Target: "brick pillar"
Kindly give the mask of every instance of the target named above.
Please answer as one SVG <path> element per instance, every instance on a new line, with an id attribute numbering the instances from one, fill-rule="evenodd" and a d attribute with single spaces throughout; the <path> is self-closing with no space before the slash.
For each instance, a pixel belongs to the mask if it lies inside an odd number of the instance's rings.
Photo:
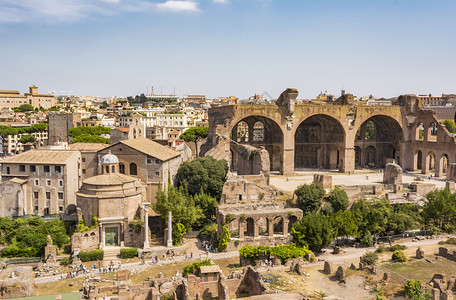
<path id="1" fill-rule="evenodd" d="M 288 235 L 288 227 L 289 221 L 288 219 L 284 219 L 283 222 L 283 235 Z"/>
<path id="2" fill-rule="evenodd" d="M 424 174 L 429 174 L 430 156 L 425 153 L 422 153 L 422 173 Z"/>
<path id="3" fill-rule="evenodd" d="M 342 172 L 346 173 L 353 174 L 355 169 L 355 152 L 354 147 L 349 147 L 351 148 L 346 148 L 339 152 L 339 170 Z M 343 160 L 342 162 L 340 161 Z"/>
<path id="4" fill-rule="evenodd" d="M 254 220 L 254 238 L 258 238 L 259 236 L 259 223 L 258 225 L 257 220 Z"/>
<path id="5" fill-rule="evenodd" d="M 271 236 L 269 237 L 273 236 L 273 223 L 272 219 L 267 219 L 268 227 L 268 236 Z"/>
<path id="6" fill-rule="evenodd" d="M 244 225 L 243 227 L 244 222 L 239 221 L 239 239 L 243 239 L 244 237 Z"/>

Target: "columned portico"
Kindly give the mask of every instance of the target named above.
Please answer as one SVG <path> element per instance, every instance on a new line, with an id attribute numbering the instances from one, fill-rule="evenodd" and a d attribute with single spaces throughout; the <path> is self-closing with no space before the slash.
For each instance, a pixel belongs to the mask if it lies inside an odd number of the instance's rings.
<path id="1" fill-rule="evenodd" d="M 108 217 L 99 219 L 99 229 L 101 234 L 100 243 L 100 249 L 107 247 L 119 247 L 123 246 L 124 242 L 124 237 L 122 231 L 124 221 L 124 217 Z"/>

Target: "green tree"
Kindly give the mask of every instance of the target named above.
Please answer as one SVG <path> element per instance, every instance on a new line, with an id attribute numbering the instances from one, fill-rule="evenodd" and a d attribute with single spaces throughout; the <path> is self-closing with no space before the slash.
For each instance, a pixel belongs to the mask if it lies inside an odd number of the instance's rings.
<path id="1" fill-rule="evenodd" d="M 296 189 L 294 193 L 297 198 L 297 203 L 300 209 L 303 210 L 304 214 L 314 213 L 320 209 L 324 195 L 325 195 L 325 191 L 321 185 L 313 183 L 309 185 L 304 184 L 300 186 Z"/>
<path id="2" fill-rule="evenodd" d="M 293 238 L 293 242 L 298 246 L 307 246 L 311 251 L 317 252 L 321 250 L 322 248 L 331 244 L 335 237 L 335 233 L 329 217 L 322 214 L 309 214 L 304 216 L 300 221 L 294 224 L 292 229 L 291 234 Z"/>
<path id="3" fill-rule="evenodd" d="M 433 226 L 445 231 L 450 232 L 454 231 L 456 227 L 456 196 L 447 189 L 437 190 L 430 192 L 427 196 L 428 201 L 423 207 L 423 213 L 424 223 L 427 225 Z"/>
<path id="4" fill-rule="evenodd" d="M 222 234 L 219 239 L 218 242 L 218 249 L 219 251 L 223 251 L 227 249 L 228 245 L 231 240 L 231 236 L 227 225 L 224 225 L 223 228 Z"/>
<path id="5" fill-rule="evenodd" d="M 179 167 L 176 178 L 177 185 L 183 187 L 191 195 L 195 195 L 203 192 L 219 200 L 221 196 L 228 169 L 227 161 L 223 160 L 217 160 L 208 156 L 206 157 L 198 158 L 189 162 L 185 162 Z"/>
<path id="6" fill-rule="evenodd" d="M 401 250 L 395 250 L 392 255 L 392 260 L 395 262 L 406 262 L 407 260 L 407 259 L 403 251 Z"/>
<path id="7" fill-rule="evenodd" d="M 358 226 L 356 220 L 356 219 L 352 211 L 340 211 L 331 216 L 331 221 L 333 225 L 335 232 L 335 236 L 338 237 L 345 237 L 356 236 L 358 230 Z"/>
<path id="8" fill-rule="evenodd" d="M 36 141 L 36 137 L 35 137 L 31 135 L 23 135 L 19 141 L 19 142 L 23 144 L 27 143 L 31 142 L 29 143 L 34 143 Z"/>
<path id="9" fill-rule="evenodd" d="M 195 223 L 204 217 L 201 208 L 197 207 L 194 202 L 192 197 L 188 197 L 182 188 L 177 188 L 171 185 L 170 185 L 166 192 L 159 189 L 156 196 L 157 203 L 155 204 L 155 208 L 161 213 L 164 223 L 167 224 L 168 212 L 171 210 L 172 214 L 173 230 L 173 240 L 181 242 L 181 238 L 177 235 L 183 234 L 187 234 Z M 179 222 L 184 228 L 178 226 Z"/>
<path id="10" fill-rule="evenodd" d="M 182 134 L 181 134 L 180 138 L 185 140 L 186 142 L 195 141 L 200 137 L 202 138 L 206 138 L 208 136 L 208 132 L 209 128 L 210 127 L 204 126 L 200 127 L 192 127 L 188 129 Z"/>
<path id="11" fill-rule="evenodd" d="M 21 112 L 32 111 L 34 110 L 33 106 L 29 104 L 23 104 L 18 107 Z"/>
<path id="12" fill-rule="evenodd" d="M 99 143 L 108 144 L 110 143 L 110 139 L 99 136 L 86 134 L 81 134 L 83 135 L 79 135 L 74 138 L 73 137 L 72 143 Z"/>
<path id="13" fill-rule="evenodd" d="M 197 207 L 201 209 L 206 221 L 212 219 L 215 214 L 216 207 L 218 203 L 216 199 L 207 194 L 203 193 L 200 193 L 193 196 L 193 201 Z"/>
<path id="14" fill-rule="evenodd" d="M 330 193 L 327 199 L 331 205 L 333 212 L 344 211 L 348 208 L 349 204 L 349 200 L 348 196 L 345 191 L 345 190 L 339 187 L 335 187 Z"/>
<path id="15" fill-rule="evenodd" d="M 386 231 L 388 226 L 388 221 L 392 212 L 392 208 L 390 202 L 384 198 L 382 198 L 372 201 L 374 202 L 368 202 L 362 199 L 355 201 L 351 209 L 357 221 L 358 227 L 358 233 L 362 236 L 368 233 L 370 233 L 374 235 L 378 235 Z"/>
<path id="16" fill-rule="evenodd" d="M 445 120 L 442 122 L 450 133 L 456 133 L 456 126 L 455 121 L 451 120 Z"/>

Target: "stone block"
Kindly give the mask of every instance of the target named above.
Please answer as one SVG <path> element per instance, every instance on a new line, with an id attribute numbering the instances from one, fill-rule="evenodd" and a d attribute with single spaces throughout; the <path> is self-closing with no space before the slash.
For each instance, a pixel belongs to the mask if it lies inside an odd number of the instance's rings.
<path id="1" fill-rule="evenodd" d="M 416 250 L 416 257 L 417 259 L 421 259 L 424 258 L 424 251 L 419 248 Z"/>
<path id="2" fill-rule="evenodd" d="M 333 267 L 331 263 L 329 261 L 325 261 L 324 266 L 324 273 L 328 274 L 332 274 L 333 272 Z"/>
<path id="3" fill-rule="evenodd" d="M 373 185 L 373 194 L 377 196 L 380 195 L 382 195 L 383 190 L 383 186 L 381 185 Z"/>
<path id="4" fill-rule="evenodd" d="M 446 181 L 446 183 L 445 187 L 450 190 L 451 193 L 454 193 L 456 190 L 456 183 L 453 181 Z"/>
<path id="5" fill-rule="evenodd" d="M 343 267 L 341 266 L 339 266 L 336 272 L 336 275 L 335 275 L 338 280 L 343 280 L 345 277 L 345 271 Z"/>
<path id="6" fill-rule="evenodd" d="M 440 290 L 436 288 L 433 288 L 432 293 L 433 300 L 440 300 Z"/>
<path id="7" fill-rule="evenodd" d="M 448 249 L 444 247 L 439 247 L 439 255 L 445 257 L 447 257 L 448 253 Z"/>
<path id="8" fill-rule="evenodd" d="M 45 246 L 45 257 L 46 263 L 56 263 L 56 258 L 57 254 L 56 247 L 53 245 L 49 245 Z"/>
<path id="9" fill-rule="evenodd" d="M 415 192 L 420 195 L 426 195 L 430 192 L 436 189 L 436 185 L 431 183 L 417 182 L 413 182 L 410 184 L 410 188 Z"/>
<path id="10" fill-rule="evenodd" d="M 440 299 L 443 300 L 453 300 L 454 298 L 453 293 L 450 291 L 443 291 L 440 296 Z"/>
<path id="11" fill-rule="evenodd" d="M 327 189 L 332 188 L 332 176 L 330 175 L 318 174 L 314 174 L 313 181 L 313 183 L 321 184 L 323 187 L 323 188 Z"/>
<path id="12" fill-rule="evenodd" d="M 120 281 L 125 281 L 130 279 L 130 270 L 124 269 L 120 270 L 118 270 L 117 273 L 117 280 Z"/>
<path id="13" fill-rule="evenodd" d="M 398 185 L 402 184 L 402 169 L 398 164 L 394 163 L 387 163 L 385 167 L 385 169 L 383 177 L 383 183 L 387 184 L 391 184 Z"/>
<path id="14" fill-rule="evenodd" d="M 394 188 L 393 186 L 394 193 L 401 193 L 403 190 L 403 185 L 401 184 L 394 184 Z"/>

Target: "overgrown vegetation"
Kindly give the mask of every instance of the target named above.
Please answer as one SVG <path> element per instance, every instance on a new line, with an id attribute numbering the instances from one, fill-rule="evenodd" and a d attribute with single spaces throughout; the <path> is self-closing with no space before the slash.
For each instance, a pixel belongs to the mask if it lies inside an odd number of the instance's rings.
<path id="1" fill-rule="evenodd" d="M 228 245 L 231 240 L 231 236 L 227 225 L 224 225 L 222 234 L 218 240 L 218 249 L 219 251 L 223 251 L 227 249 Z"/>
<path id="2" fill-rule="evenodd" d="M 401 250 L 395 250 L 392 255 L 392 260 L 395 262 L 406 262 L 407 260 L 407 259 L 403 251 Z"/>
<path id="3" fill-rule="evenodd" d="M 189 275 L 191 274 L 195 275 L 199 277 L 201 276 L 201 272 L 200 267 L 203 266 L 209 266 L 213 265 L 209 259 L 205 259 L 204 261 L 196 262 L 190 265 L 185 266 L 183 270 L 183 276 Z"/>
<path id="4" fill-rule="evenodd" d="M 423 284 L 424 283 L 420 280 L 408 280 L 404 285 L 404 289 L 407 296 L 408 294 L 408 299 L 415 300 L 425 300 L 432 299 L 432 297 L 431 293 L 422 288 Z"/>
<path id="5" fill-rule="evenodd" d="M 368 251 L 361 257 L 361 261 L 369 265 L 375 265 L 377 263 L 378 259 L 378 254 L 376 252 Z"/>
<path id="6" fill-rule="evenodd" d="M 44 254 L 44 248 L 47 243 L 47 236 L 50 235 L 53 241 L 53 244 L 60 248 L 69 243 L 70 239 L 69 237 L 70 233 L 67 229 L 64 222 L 60 220 L 43 221 L 39 216 L 22 219 L 20 218 L 13 220 L 7 217 L 0 217 L 0 243 L 8 246 L 2 250 L 2 256 L 9 257 L 36 257 Z"/>

